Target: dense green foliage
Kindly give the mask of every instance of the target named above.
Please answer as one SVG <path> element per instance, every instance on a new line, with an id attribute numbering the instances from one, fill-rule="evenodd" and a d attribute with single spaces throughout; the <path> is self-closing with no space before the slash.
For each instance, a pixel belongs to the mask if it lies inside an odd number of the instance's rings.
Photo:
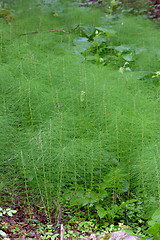
<path id="1" fill-rule="evenodd" d="M 159 133 L 160 129 L 159 88 L 159 74 L 160 57 L 159 44 L 160 34 L 157 30 L 157 25 L 140 16 L 124 16 L 115 14 L 105 15 L 101 8 L 79 8 L 77 4 L 66 1 L 54 1 L 49 3 L 41 1 L 16 1 L 14 7 L 15 21 L 7 25 L 4 19 L 0 19 L 0 105 L 1 109 L 0 134 L 0 159 L 0 172 L 2 179 L 0 186 L 2 193 L 19 190 L 19 183 L 26 193 L 28 204 L 37 203 L 43 206 L 49 219 L 55 200 L 57 205 L 62 204 L 66 207 L 71 206 L 73 212 L 75 207 L 86 209 L 85 216 L 81 213 L 86 220 L 91 219 L 104 226 L 106 222 L 110 225 L 120 222 L 130 225 L 140 232 L 159 206 L 160 198 L 160 182 L 159 178 L 160 170 L 160 150 Z M 71 31 L 78 25 L 80 26 L 73 33 L 69 34 L 61 32 L 42 32 L 49 30 L 60 30 Z M 152 235 L 155 224 L 160 224 L 152 219 L 150 232 Z M 19 35 L 37 30 L 38 34 Z"/>

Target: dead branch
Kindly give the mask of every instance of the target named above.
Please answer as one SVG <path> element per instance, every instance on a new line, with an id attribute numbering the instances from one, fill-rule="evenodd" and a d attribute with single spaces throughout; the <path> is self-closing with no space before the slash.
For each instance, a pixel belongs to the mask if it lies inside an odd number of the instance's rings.
<path id="1" fill-rule="evenodd" d="M 31 34 L 45 33 L 54 32 L 60 32 L 70 34 L 74 32 L 79 26 L 78 24 L 73 30 L 69 32 L 64 30 L 55 30 L 41 31 L 37 31 L 24 33 L 19 35 L 19 36 L 23 36 Z"/>
<path id="2" fill-rule="evenodd" d="M 60 240 L 64 240 L 64 231 L 63 224 L 61 224 L 60 235 Z"/>

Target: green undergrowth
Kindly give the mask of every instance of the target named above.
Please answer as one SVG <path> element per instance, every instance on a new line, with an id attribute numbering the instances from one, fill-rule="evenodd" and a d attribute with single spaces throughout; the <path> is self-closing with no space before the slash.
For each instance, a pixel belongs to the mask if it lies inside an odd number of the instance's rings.
<path id="1" fill-rule="evenodd" d="M 81 208 L 88 206 L 91 211 L 98 212 L 99 217 L 107 220 L 110 224 L 121 220 L 117 216 L 118 211 L 125 206 L 121 203 L 132 204 L 128 200 L 135 196 L 135 203 L 141 197 L 144 208 L 144 220 L 149 219 L 159 205 L 160 196 L 159 179 L 160 164 L 159 143 L 160 116 L 159 107 L 159 85 L 155 84 L 153 78 L 141 78 L 141 76 L 153 72 L 159 71 L 159 33 L 155 24 L 139 16 L 131 16 L 120 18 L 117 23 L 108 27 L 115 31 L 115 36 L 108 39 L 114 46 L 133 45 L 143 49 L 129 65 L 131 71 L 120 72 L 119 68 L 124 66 L 127 61 L 121 61 L 116 65 L 95 64 L 84 59 L 83 54 L 75 52 L 74 40 L 78 37 L 82 37 L 82 26 L 99 27 L 107 27 L 100 19 L 105 15 L 99 8 L 80 8 L 75 5 L 67 5 L 59 9 L 62 4 L 50 6 L 19 1 L 15 7 L 15 21 L 8 26 L 2 18 L 0 22 L 0 60 L 1 64 L 0 73 L 0 99 L 1 112 L 0 123 L 1 133 L 0 150 L 1 157 L 0 170 L 3 181 L 0 186 L 1 191 L 19 191 L 20 186 L 25 188 L 29 206 L 32 202 L 37 202 L 45 208 L 46 212 L 51 209 L 55 200 L 58 204 L 65 200 L 73 207 L 77 205 Z M 58 30 L 71 31 L 79 25 L 78 29 L 71 34 L 59 32 L 54 32 L 31 34 L 20 36 L 20 34 L 37 31 Z M 113 207 L 107 208 L 108 203 Z M 117 205 L 116 209 L 112 208 Z"/>

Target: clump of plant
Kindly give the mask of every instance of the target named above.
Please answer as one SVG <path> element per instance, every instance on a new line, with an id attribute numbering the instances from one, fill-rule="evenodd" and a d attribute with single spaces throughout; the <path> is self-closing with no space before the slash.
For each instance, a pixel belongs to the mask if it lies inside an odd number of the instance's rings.
<path id="1" fill-rule="evenodd" d="M 107 12 L 106 16 L 107 18 L 112 19 L 112 17 L 115 17 L 113 15 L 117 13 L 117 10 L 120 10 L 122 6 L 121 2 L 118 0 L 111 0 L 108 7 L 106 7 L 106 14 Z"/>
<path id="2" fill-rule="evenodd" d="M 108 229 L 112 225 L 118 226 L 118 223 L 122 223 L 131 227 L 138 233 L 143 233 L 146 228 L 145 226 L 144 210 L 142 201 L 136 197 L 130 195 L 130 197 L 126 195 L 127 190 L 125 180 L 125 175 L 119 171 L 121 170 L 115 168 L 115 170 L 107 174 L 104 178 L 102 182 L 90 189 L 86 189 L 82 186 L 77 186 L 77 189 L 70 188 L 68 191 L 65 191 L 64 198 L 65 203 L 68 202 L 69 209 L 70 207 L 75 214 L 77 206 L 80 211 L 82 219 L 86 221 L 93 221 L 94 225 L 101 229 L 102 228 Z M 71 222 L 74 218 L 75 224 L 77 221 L 77 217 L 72 215 Z"/>
<path id="3" fill-rule="evenodd" d="M 18 211 L 14 210 L 10 209 L 11 208 L 3 209 L 0 207 L 0 217 L 2 217 L 2 216 L 7 214 L 9 216 L 13 216 L 13 214 L 14 214 Z"/>
<path id="4" fill-rule="evenodd" d="M 160 71 L 155 72 L 152 76 L 152 79 L 154 79 L 154 82 L 159 85 L 160 83 Z"/>
<path id="5" fill-rule="evenodd" d="M 147 13 L 149 5 L 149 2 L 145 0 L 120 0 L 123 4 L 125 8 L 126 12 L 130 12 L 136 14 L 142 14 Z"/>
<path id="6" fill-rule="evenodd" d="M 53 225 L 52 224 L 48 224 L 44 225 L 38 224 L 38 228 L 37 229 L 39 233 L 40 234 L 42 239 L 46 239 L 55 240 L 58 235 L 59 237 L 59 233 L 55 232 L 55 229 Z"/>
<path id="7" fill-rule="evenodd" d="M 148 230 L 148 233 L 152 235 L 154 238 L 159 239 L 160 239 L 160 208 L 158 208 L 154 213 L 152 216 L 150 221 L 148 221 L 149 226 L 150 226 Z"/>
<path id="8" fill-rule="evenodd" d="M 8 24 L 9 23 L 11 22 L 15 19 L 14 18 L 10 10 L 6 9 L 0 9 L 0 18 L 4 18 Z"/>
<path id="9" fill-rule="evenodd" d="M 0 207 L 0 217 L 2 217 L 6 215 L 8 215 L 10 217 L 14 216 L 12 215 L 14 214 L 18 211 L 17 210 L 13 210 L 10 208 L 8 208 L 4 209 Z M 7 222 L 3 221 L 0 223 L 0 227 L 4 230 L 0 230 L 0 235 L 5 238 L 7 237 L 7 233 L 6 235 L 5 230 L 9 229 L 8 228 L 8 226 Z"/>
<path id="10" fill-rule="evenodd" d="M 144 214 L 143 202 L 139 199 L 134 196 L 127 200 L 124 194 L 115 197 L 114 203 L 112 196 L 108 194 L 106 198 L 104 192 L 103 196 L 101 192 L 98 197 L 95 191 L 89 192 L 78 189 L 76 193 L 70 192 L 71 197 L 70 198 L 67 212 L 69 213 L 67 223 L 65 234 L 69 237 L 69 235 L 74 235 L 74 237 L 89 235 L 95 231 L 97 235 L 98 234 L 103 231 L 110 233 L 115 231 L 122 230 L 127 232 L 131 234 L 137 234 L 140 236 L 147 236 L 147 226 Z M 81 196 L 82 200 L 80 203 L 80 197 Z M 80 210 L 76 211 L 77 207 Z"/>
<path id="11" fill-rule="evenodd" d="M 150 0 L 149 3 L 149 17 L 152 19 L 159 20 L 160 18 L 160 1 L 158 0 Z"/>
<path id="12" fill-rule="evenodd" d="M 85 60 L 105 66 L 105 65 L 114 66 L 117 68 L 124 66 L 126 62 L 131 65 L 133 65 L 136 59 L 137 55 L 141 53 L 144 50 L 141 48 L 139 48 L 134 45 L 119 45 L 117 40 L 116 33 L 110 26 L 110 28 L 98 27 L 93 28 L 91 27 L 82 27 L 81 30 L 82 33 L 82 37 L 79 37 L 74 40 L 75 49 L 76 53 L 80 53 L 84 58 Z"/>
<path id="13" fill-rule="evenodd" d="M 146 81 L 152 83 L 152 87 L 153 85 L 156 89 L 160 84 L 160 71 L 153 72 L 151 71 L 147 71 L 145 72 L 138 77 L 139 81 L 140 80 Z"/>
<path id="14" fill-rule="evenodd" d="M 7 8 L 14 4 L 15 1 L 13 0 L 0 0 L 0 8 Z"/>

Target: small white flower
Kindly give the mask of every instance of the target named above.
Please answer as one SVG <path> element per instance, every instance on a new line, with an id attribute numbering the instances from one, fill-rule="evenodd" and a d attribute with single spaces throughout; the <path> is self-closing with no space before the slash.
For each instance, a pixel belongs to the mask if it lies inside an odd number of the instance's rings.
<path id="1" fill-rule="evenodd" d="M 132 70 L 128 67 L 124 69 L 127 71 L 131 71 Z"/>
<path id="2" fill-rule="evenodd" d="M 104 59 L 102 58 L 100 58 L 100 63 L 104 62 Z"/>
<path id="3" fill-rule="evenodd" d="M 99 33 L 97 29 L 95 32 L 96 37 L 97 35 L 98 37 L 98 33 Z"/>
<path id="4" fill-rule="evenodd" d="M 120 67 L 119 71 L 122 75 L 124 71 L 124 68 L 122 67 Z"/>
<path id="5" fill-rule="evenodd" d="M 84 102 L 86 94 L 85 91 L 81 91 L 80 100 L 82 102 Z"/>
<path id="6" fill-rule="evenodd" d="M 124 67 L 127 65 L 129 65 L 129 63 L 127 62 L 125 62 Z"/>

